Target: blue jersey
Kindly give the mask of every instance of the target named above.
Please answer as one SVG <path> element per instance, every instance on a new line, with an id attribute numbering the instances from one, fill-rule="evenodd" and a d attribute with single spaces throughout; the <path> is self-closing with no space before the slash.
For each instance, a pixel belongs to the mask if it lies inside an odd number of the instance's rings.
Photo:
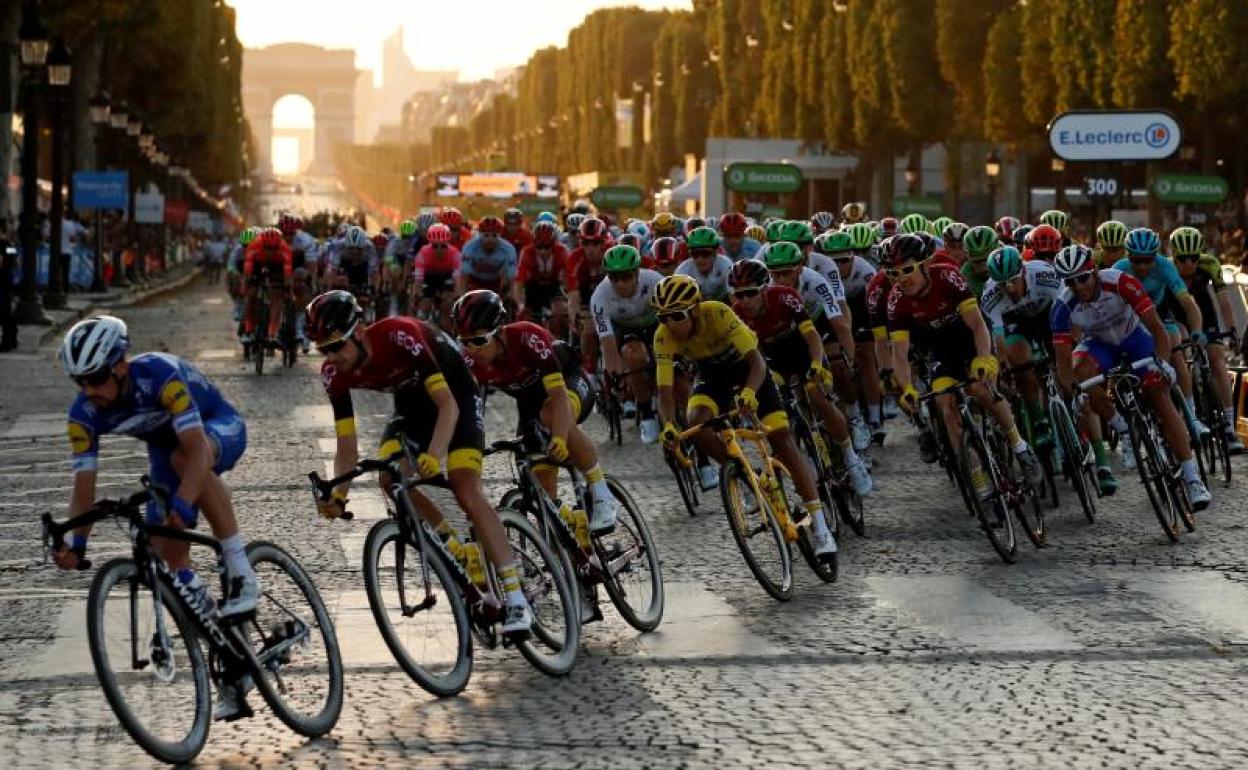
<path id="1" fill-rule="evenodd" d="M 178 434 L 193 428 L 203 428 L 205 421 L 234 416 L 236 412 L 217 389 L 194 366 L 182 359 L 165 353 L 145 353 L 130 360 L 125 390 L 117 404 L 108 408 L 99 408 L 83 395 L 78 395 L 68 412 L 68 432 L 73 453 L 74 471 L 95 471 L 98 466 L 98 442 L 100 436 L 111 433 L 129 435 L 154 447 L 167 449 L 177 446 Z"/>
<path id="2" fill-rule="evenodd" d="M 384 260 L 385 264 L 389 266 L 401 267 L 410 264 L 410 262 L 419 251 L 424 242 L 418 233 L 408 237 L 398 237 L 391 239 L 385 251 Z"/>
<path id="3" fill-rule="evenodd" d="M 1134 272 L 1128 258 L 1122 258 L 1113 265 L 1114 269 L 1132 276 L 1139 280 L 1155 306 L 1161 309 L 1168 293 L 1175 299 L 1188 293 L 1186 285 L 1172 261 L 1165 256 L 1157 255 L 1151 270 L 1146 277 L 1141 277 Z"/>
<path id="4" fill-rule="evenodd" d="M 729 252 L 726 248 L 722 248 L 723 253 L 727 256 L 734 262 L 755 258 L 761 246 L 760 242 L 750 237 L 743 237 L 741 243 L 739 250 L 735 253 Z"/>
<path id="5" fill-rule="evenodd" d="M 495 246 L 492 252 L 486 253 L 484 246 L 484 239 L 478 235 L 465 244 L 461 250 L 460 274 L 480 282 L 495 283 L 505 276 L 509 281 L 515 277 L 517 269 L 517 257 L 515 247 L 502 238 L 495 239 Z"/>

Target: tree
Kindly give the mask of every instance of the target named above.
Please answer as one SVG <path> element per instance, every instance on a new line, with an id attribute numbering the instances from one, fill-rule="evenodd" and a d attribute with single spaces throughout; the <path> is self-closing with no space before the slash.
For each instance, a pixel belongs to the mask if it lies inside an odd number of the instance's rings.
<path id="1" fill-rule="evenodd" d="M 959 134 L 976 135 L 981 129 L 980 122 L 983 111 L 985 79 L 984 69 L 985 49 L 990 39 L 989 33 L 1000 14 L 1011 6 L 1010 0 L 937 0 L 935 9 L 936 25 L 936 50 L 942 76 L 953 90 L 955 123 Z"/>
<path id="2" fill-rule="evenodd" d="M 767 136 L 774 137 L 792 137 L 796 130 L 796 105 L 798 98 L 794 57 L 793 51 L 796 45 L 794 31 L 793 0 L 770 0 L 761 4 L 761 10 L 767 37 L 762 60 L 762 88 L 758 95 L 756 110 L 761 113 L 761 121 Z"/>
<path id="3" fill-rule="evenodd" d="M 852 89 L 848 59 L 846 36 L 847 22 L 844 10 L 837 12 L 825 13 L 820 21 L 818 66 L 812 74 L 813 82 L 807 87 L 818 96 L 823 132 L 823 140 L 831 147 L 844 151 L 849 151 L 857 147 L 853 131 Z"/>
<path id="4" fill-rule="evenodd" d="M 1215 133 L 1220 123 L 1230 126 L 1237 141 L 1242 133 L 1242 121 L 1245 116 L 1244 102 L 1248 95 L 1248 62 L 1243 54 L 1243 41 L 1248 38 L 1248 20 L 1242 0 L 1187 0 L 1171 5 L 1171 39 L 1169 54 L 1176 78 L 1175 95 L 1196 110 L 1201 131 L 1202 169 L 1209 174 L 1215 169 Z"/>
<path id="5" fill-rule="evenodd" d="M 996 17 L 987 35 L 983 63 L 983 118 L 982 135 L 991 141 L 1014 145 L 1022 144 L 1034 134 L 1032 126 L 1020 118 L 1020 103 L 1019 84 L 1021 80 L 1021 64 L 1016 41 L 1023 14 L 1021 7 L 1015 6 L 1004 11 Z"/>
<path id="6" fill-rule="evenodd" d="M 1175 85 L 1173 70 L 1167 57 L 1170 33 L 1170 0 L 1118 0 L 1115 10 L 1113 56 L 1116 63 L 1113 81 L 1113 102 L 1117 107 L 1129 108 L 1162 106 L 1171 101 Z"/>
<path id="7" fill-rule="evenodd" d="M 1049 40 L 1052 81 L 1055 85 L 1053 107 L 1055 113 L 1071 109 L 1108 106 L 1112 99 L 1112 81 L 1114 65 L 1108 54 L 1112 49 L 1114 0 L 1053 0 L 1049 4 Z"/>
<path id="8" fill-rule="evenodd" d="M 1050 33 L 1051 6 L 1059 0 L 1030 0 L 1022 7 L 1020 24 L 1014 33 L 1016 40 L 1021 40 L 1021 46 L 1019 50 L 1020 78 L 1015 84 L 1015 93 L 1021 97 L 1021 115 L 1035 130 L 1046 125 L 1054 113 L 1054 96 Z"/>

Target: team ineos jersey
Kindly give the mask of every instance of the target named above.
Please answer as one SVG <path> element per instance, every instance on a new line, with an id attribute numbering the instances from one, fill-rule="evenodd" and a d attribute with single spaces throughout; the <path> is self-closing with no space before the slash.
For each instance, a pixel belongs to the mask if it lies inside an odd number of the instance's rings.
<path id="1" fill-rule="evenodd" d="M 887 313 L 888 299 L 892 286 L 884 270 L 878 270 L 869 282 L 866 291 L 866 307 L 868 324 L 876 338 L 883 338 L 887 336 L 888 322 Z"/>
<path id="2" fill-rule="evenodd" d="M 489 365 L 471 361 L 472 372 L 479 383 L 495 387 L 514 397 L 533 387 L 550 375 L 563 373 L 563 366 L 557 353 L 556 343 L 549 331 L 539 325 L 529 322 L 517 322 L 501 326 L 498 339 L 502 342 L 504 353 L 500 359 Z"/>
<path id="3" fill-rule="evenodd" d="M 824 276 L 812 268 L 807 267 L 802 269 L 798 279 L 797 290 L 803 300 L 806 312 L 813 321 L 823 317 L 830 319 L 840 317 L 841 311 L 833 288 Z"/>
<path id="4" fill-rule="evenodd" d="M 177 435 L 191 428 L 202 428 L 205 420 L 236 412 L 219 391 L 191 364 L 175 356 L 163 353 L 146 353 L 131 359 L 124 390 L 118 402 L 107 408 L 97 406 L 80 393 L 68 411 L 68 430 L 75 472 L 96 470 L 98 466 L 98 438 L 106 434 L 125 434 L 158 447 L 169 448 L 178 445 Z"/>
<path id="5" fill-rule="evenodd" d="M 675 273 L 688 276 L 694 278 L 697 283 L 703 299 L 708 300 L 722 300 L 729 295 L 728 277 L 734 263 L 732 259 L 722 254 L 716 254 L 710 273 L 703 273 L 698 270 L 695 260 L 691 257 L 686 259 L 676 268 Z"/>
<path id="6" fill-rule="evenodd" d="M 957 267 L 940 264 L 926 266 L 928 285 L 922 294 L 908 295 L 901 291 L 900 285 L 893 285 L 888 298 L 888 320 L 890 335 L 898 339 L 909 339 L 911 332 L 925 344 L 936 343 L 939 336 L 947 344 L 950 333 L 969 335 L 970 331 L 962 319 L 962 312 L 978 307 Z"/>
<path id="7" fill-rule="evenodd" d="M 841 276 L 838 269 L 838 277 L 841 278 L 846 299 L 853 301 L 864 295 L 868 284 L 877 271 L 875 267 L 866 259 L 860 256 L 854 256 L 848 276 Z"/>
<path id="8" fill-rule="evenodd" d="M 1023 263 L 1023 275 L 1025 279 L 1025 290 L 1022 296 L 1017 300 L 1010 297 L 1003 285 L 990 278 L 985 285 L 981 301 L 981 308 L 990 321 L 994 333 L 1003 334 L 1007 323 L 1048 317 L 1053 303 L 1062 290 L 1063 286 L 1054 268 L 1046 262 L 1039 260 Z"/>
<path id="9" fill-rule="evenodd" d="M 1070 287 L 1064 287 L 1053 304 L 1050 319 L 1054 343 L 1068 343 L 1074 342 L 1073 328 L 1081 329 L 1083 339 L 1094 339 L 1111 344 L 1118 344 L 1140 326 L 1142 316 L 1155 306 L 1143 286 L 1136 278 L 1114 269 L 1097 270 L 1100 292 L 1089 302 L 1080 302 Z"/>
<path id="10" fill-rule="evenodd" d="M 598 285 L 591 296 L 590 305 L 597 333 L 600 338 L 614 336 L 616 325 L 632 329 L 643 329 L 655 325 L 656 319 L 651 303 L 656 286 L 664 278 L 658 272 L 641 268 L 638 272 L 636 291 L 629 297 L 620 297 L 608 278 L 604 278 Z"/>
<path id="11" fill-rule="evenodd" d="M 757 336 L 764 348 L 797 332 L 803 323 L 810 323 L 810 319 L 806 312 L 801 296 L 791 288 L 778 285 L 769 285 L 762 288 L 764 308 L 758 316 L 749 316 L 740 302 L 734 303 L 733 309 Z"/>
<path id="12" fill-rule="evenodd" d="M 825 255 L 813 252 L 807 258 L 807 269 L 812 269 L 825 278 L 829 285 L 834 299 L 838 303 L 846 300 L 846 291 L 838 269 L 835 262 Z"/>

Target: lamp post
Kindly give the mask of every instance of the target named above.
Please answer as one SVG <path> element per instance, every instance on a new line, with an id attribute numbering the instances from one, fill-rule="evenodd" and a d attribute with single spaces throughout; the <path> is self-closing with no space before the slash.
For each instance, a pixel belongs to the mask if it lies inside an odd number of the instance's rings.
<path id="1" fill-rule="evenodd" d="M 904 176 L 907 187 L 907 195 L 911 196 L 915 196 L 915 186 L 918 180 L 919 173 L 912 158 L 904 170 Z"/>
<path id="2" fill-rule="evenodd" d="M 37 226 L 38 122 L 38 88 L 43 75 L 49 45 L 46 27 L 39 14 L 36 0 L 25 0 L 20 31 L 20 52 L 22 68 L 23 136 L 21 164 L 22 186 L 22 204 L 19 225 L 19 239 L 22 251 L 22 280 L 14 315 L 19 324 L 51 324 L 50 319 L 44 314 L 39 297 L 37 280 L 39 235 Z"/>
<path id="3" fill-rule="evenodd" d="M 105 151 L 106 132 L 109 122 L 111 107 L 108 93 L 100 88 L 89 102 L 89 112 L 94 131 L 96 146 L 96 169 L 106 168 Z M 96 207 L 94 219 L 94 257 L 93 280 L 90 290 L 94 293 L 104 292 L 107 288 L 103 275 L 104 265 L 103 254 L 104 246 L 103 241 L 102 210 Z"/>
<path id="4" fill-rule="evenodd" d="M 1001 160 L 994 147 L 985 159 L 985 174 L 987 179 L 989 191 L 988 220 L 991 221 L 995 220 L 995 199 L 998 182 L 1001 171 Z"/>
<path id="5" fill-rule="evenodd" d="M 127 206 L 121 212 L 120 230 L 123 234 L 121 241 L 117 243 L 113 253 L 113 260 L 114 274 L 113 285 L 119 288 L 128 288 L 130 285 L 124 264 L 125 238 L 124 234 L 128 227 L 133 196 L 130 191 L 131 187 L 127 180 Z M 108 120 L 109 125 L 114 131 L 123 133 L 128 123 L 128 106 L 123 102 L 110 109 Z M 122 146 L 113 134 L 109 134 L 109 142 L 111 149 L 118 150 Z M 114 152 L 114 161 L 124 168 L 120 152 Z"/>
<path id="6" fill-rule="evenodd" d="M 134 236 L 136 279 L 139 283 L 145 283 L 147 276 L 147 257 L 144 240 L 141 236 L 142 232 L 137 221 L 137 198 L 142 189 L 144 178 L 138 173 L 141 166 L 142 160 L 136 148 L 136 143 L 142 131 L 142 122 L 136 115 L 129 115 L 124 127 L 124 135 L 128 138 L 121 143 L 127 147 L 127 156 L 134 159 L 130 166 L 136 178 L 134 187 L 136 200 L 134 207 L 136 216 L 133 222 L 134 230 Z"/>
<path id="7" fill-rule="evenodd" d="M 1065 185 L 1064 180 L 1065 176 L 1066 164 L 1065 160 L 1059 157 L 1055 157 L 1051 159 L 1050 168 L 1054 175 L 1054 185 L 1055 189 L 1054 204 L 1054 209 L 1065 210 L 1066 206 L 1065 195 Z"/>
<path id="8" fill-rule="evenodd" d="M 62 39 L 58 38 L 53 42 L 47 61 L 51 116 L 52 158 L 49 251 L 49 281 L 44 296 L 44 307 L 50 309 L 62 309 L 66 307 L 68 283 L 68 255 L 63 253 L 62 242 L 64 223 L 64 196 L 63 191 L 65 179 L 64 114 L 65 98 L 72 73 L 72 54 Z"/>

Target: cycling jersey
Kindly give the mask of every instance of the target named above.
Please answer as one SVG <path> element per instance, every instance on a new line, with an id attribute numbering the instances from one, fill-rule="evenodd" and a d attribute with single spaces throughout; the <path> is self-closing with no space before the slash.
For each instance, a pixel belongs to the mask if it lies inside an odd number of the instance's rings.
<path id="1" fill-rule="evenodd" d="M 794 290 L 780 285 L 769 285 L 762 288 L 762 294 L 764 309 L 759 315 L 751 316 L 744 312 L 740 302 L 733 303 L 733 309 L 755 334 L 764 348 L 780 339 L 785 338 L 798 331 L 802 325 L 811 323 L 804 306 L 801 296 Z"/>
<path id="2" fill-rule="evenodd" d="M 352 287 L 363 287 L 368 285 L 376 269 L 376 254 L 375 249 L 371 254 L 362 249 L 345 248 L 339 256 L 339 262 L 336 266 L 337 271 L 346 278 L 348 285 Z"/>
<path id="3" fill-rule="evenodd" d="M 728 277 L 733 265 L 732 260 L 725 255 L 716 254 L 709 273 L 700 272 L 693 257 L 686 258 L 676 269 L 674 273 L 694 278 L 698 285 L 703 299 L 710 300 L 721 300 L 727 298 L 729 292 Z"/>
<path id="4" fill-rule="evenodd" d="M 848 276 L 840 276 L 838 268 L 838 276 L 842 278 L 843 287 L 846 299 L 851 301 L 864 296 L 868 284 L 877 271 L 875 267 L 866 259 L 860 256 L 853 256 L 852 263 Z"/>
<path id="5" fill-rule="evenodd" d="M 241 244 L 235 244 L 231 249 L 227 262 L 227 272 L 241 274 L 244 269 L 247 248 Z"/>
<path id="6" fill-rule="evenodd" d="M 520 253 L 524 248 L 533 244 L 533 237 L 531 233 L 527 228 L 521 226 L 512 231 L 505 228 L 501 237 L 508 242 Z"/>
<path id="7" fill-rule="evenodd" d="M 894 339 L 909 339 L 912 333 L 924 342 L 934 342 L 937 337 L 952 333 L 969 335 L 969 329 L 960 315 L 969 308 L 973 309 L 978 306 L 957 268 L 942 264 L 929 264 L 925 267 L 928 284 L 922 294 L 906 295 L 897 284 L 889 292 L 887 316 L 890 334 Z"/>
<path id="8" fill-rule="evenodd" d="M 424 244 L 419 235 L 414 234 L 408 237 L 398 237 L 391 240 L 385 250 L 384 261 L 387 267 L 403 269 Z"/>
<path id="9" fill-rule="evenodd" d="M 694 329 L 689 339 L 678 341 L 666 326 L 661 324 L 655 334 L 653 345 L 657 366 L 656 381 L 659 386 L 670 386 L 674 378 L 674 360 L 677 355 L 695 361 L 701 378 L 723 372 L 742 362 L 749 353 L 757 349 L 757 337 L 726 304 L 714 301 L 703 301 L 691 310 L 694 321 Z"/>
<path id="10" fill-rule="evenodd" d="M 283 242 L 277 249 L 268 249 L 262 248 L 257 239 L 247 249 L 244 260 L 244 277 L 250 279 L 256 266 L 272 268 L 280 267 L 282 278 L 288 281 L 292 278 L 293 269 L 292 254 L 289 246 Z M 270 278 L 276 277 L 271 273 Z"/>
<path id="11" fill-rule="evenodd" d="M 617 327 L 634 330 L 652 327 L 657 322 L 651 303 L 655 289 L 664 276 L 652 270 L 642 269 L 638 271 L 636 291 L 629 297 L 620 297 L 609 280 L 604 278 L 595 289 L 590 300 L 590 309 L 594 319 L 595 329 L 600 338 L 615 336 Z"/>
<path id="12" fill-rule="evenodd" d="M 577 234 L 570 232 L 562 232 L 557 239 L 557 243 L 570 251 L 575 250 L 579 246 Z"/>
<path id="13" fill-rule="evenodd" d="M 341 270 L 345 264 L 357 265 L 366 263 L 370 273 L 377 270 L 380 263 L 380 259 L 376 249 L 370 241 L 364 247 L 349 247 L 344 244 L 340 244 L 339 248 L 333 252 L 330 266 L 335 270 Z"/>
<path id="14" fill-rule="evenodd" d="M 559 283 L 563 281 L 567 270 L 568 252 L 561 244 L 555 244 L 554 248 L 545 253 L 539 252 L 533 245 L 525 246 L 520 252 L 515 280 L 520 283 L 536 282 L 546 284 Z"/>
<path id="15" fill-rule="evenodd" d="M 797 290 L 805 305 L 805 310 L 812 320 L 837 318 L 841 316 L 841 310 L 833 288 L 823 275 L 811 268 L 805 267 L 798 277 Z"/>
<path id="16" fill-rule="evenodd" d="M 1004 286 L 991 279 L 987 282 L 982 296 L 981 307 L 988 319 L 995 334 L 1004 335 L 1007 324 L 1020 322 L 1025 323 L 1038 319 L 1047 325 L 1052 305 L 1063 287 L 1055 269 L 1046 262 L 1039 260 L 1023 263 L 1023 275 L 1025 279 L 1025 290 L 1022 296 L 1017 300 L 1010 297 Z"/>
<path id="17" fill-rule="evenodd" d="M 1114 269 L 1098 270 L 1099 292 L 1090 302 L 1080 302 L 1070 287 L 1064 287 L 1053 304 L 1050 319 L 1054 343 L 1071 343 L 1074 337 L 1073 329 L 1077 327 L 1081 332 L 1083 339 L 1094 339 L 1113 344 L 1119 344 L 1141 326 L 1141 317 L 1155 306 L 1143 285 L 1132 276 Z"/>
<path id="18" fill-rule="evenodd" d="M 310 258 L 314 262 L 318 253 L 318 246 L 315 238 L 303 230 L 297 230 L 288 242 L 292 252 L 292 264 L 295 269 L 302 269 Z"/>
<path id="19" fill-rule="evenodd" d="M 807 269 L 812 269 L 825 278 L 828 283 L 834 299 L 838 303 L 846 300 L 846 294 L 843 282 L 834 261 L 825 255 L 812 252 L 807 259 Z"/>
<path id="20" fill-rule="evenodd" d="M 969 261 L 960 266 L 960 272 L 967 284 L 972 294 L 978 298 L 982 298 L 988 276 L 986 271 L 978 276 L 972 263 Z"/>
<path id="21" fill-rule="evenodd" d="M 1196 302 L 1202 316 L 1203 330 L 1207 332 L 1220 332 L 1224 331 L 1221 307 L 1216 295 L 1227 288 L 1222 276 L 1221 263 L 1217 258 L 1209 254 L 1199 256 L 1195 270 L 1191 277 L 1184 279 L 1190 294 Z M 1172 312 L 1177 313 L 1179 309 L 1175 307 Z"/>
<path id="22" fill-rule="evenodd" d="M 1128 258 L 1123 258 L 1114 264 L 1113 269 L 1131 276 L 1141 283 L 1151 299 L 1154 307 L 1160 307 L 1165 301 L 1167 293 L 1177 299 L 1188 293 L 1186 285 L 1170 258 L 1160 255 L 1156 255 L 1153 266 L 1148 275 L 1142 278 L 1135 273 Z"/>
<path id="23" fill-rule="evenodd" d="M 441 250 L 435 248 L 430 244 L 426 244 L 419 251 L 413 263 L 413 273 L 416 281 L 423 281 L 435 277 L 440 280 L 444 280 L 457 272 L 460 266 L 460 251 L 451 245 Z"/>
<path id="24" fill-rule="evenodd" d="M 584 421 L 592 404 L 592 392 L 572 350 L 564 343 L 556 341 L 545 328 L 531 322 L 516 322 L 499 327 L 498 338 L 503 347 L 503 355 L 490 365 L 471 360 L 471 370 L 479 383 L 497 388 L 516 400 L 523 432 L 527 431 L 531 420 L 538 419 L 551 389 L 563 386 L 571 402 L 572 411 L 578 422 Z"/>
<path id="25" fill-rule="evenodd" d="M 725 245 L 721 247 L 721 252 L 728 257 L 735 263 L 747 259 L 754 259 L 758 254 L 762 245 L 759 241 L 748 237 L 743 237 L 740 246 L 736 252 L 730 251 Z"/>
<path id="26" fill-rule="evenodd" d="M 502 279 L 510 280 L 515 277 L 517 268 L 516 250 L 511 244 L 500 238 L 494 239 L 494 249 L 487 252 L 485 239 L 479 236 L 464 245 L 461 251 L 459 272 L 468 280 L 485 284 L 498 284 Z"/>
<path id="27" fill-rule="evenodd" d="M 568 267 L 565 279 L 566 288 L 570 292 L 576 291 L 584 295 L 591 293 L 605 275 L 601 255 L 595 263 L 591 263 L 585 253 L 583 247 L 579 247 L 569 253 L 568 262 Z"/>
<path id="28" fill-rule="evenodd" d="M 882 339 L 887 337 L 888 322 L 887 315 L 888 298 L 890 294 L 892 286 L 884 270 L 880 270 L 869 280 L 866 292 L 866 307 L 869 326 L 875 338 Z"/>

